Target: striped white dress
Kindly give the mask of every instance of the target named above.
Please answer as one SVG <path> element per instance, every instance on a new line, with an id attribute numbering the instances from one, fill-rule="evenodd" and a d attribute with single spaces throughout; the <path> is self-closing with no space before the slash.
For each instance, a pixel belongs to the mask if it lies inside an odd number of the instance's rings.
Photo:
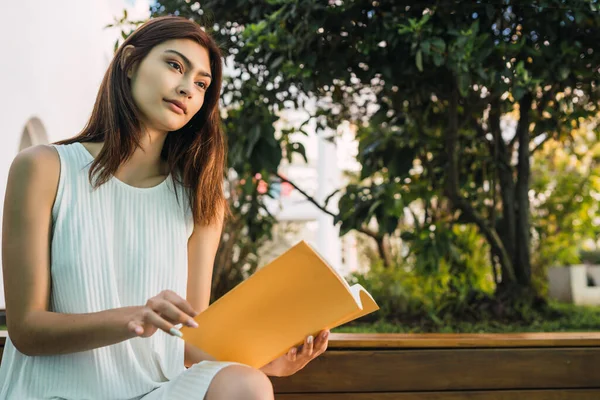
<path id="1" fill-rule="evenodd" d="M 61 170 L 56 200 L 52 209 L 51 276 L 52 282 L 51 311 L 62 313 L 87 313 L 122 307 L 140 305 L 163 290 L 170 289 L 185 298 L 187 275 L 187 241 L 193 230 L 193 219 L 181 186 L 175 185 L 170 176 L 159 185 L 149 188 L 135 188 L 114 177 L 94 191 L 87 177 L 93 157 L 80 142 L 67 145 L 53 145 L 60 158 Z M 21 353 L 7 340 L 0 368 L 0 399 L 62 399 L 73 400 L 96 399 L 202 399 L 212 378 L 221 368 L 232 363 L 202 362 L 186 370 L 184 366 L 184 342 L 159 330 L 151 338 L 137 338 L 93 350 L 63 355 L 43 356 L 27 356 Z M 175 190 L 179 190 L 179 203 L 175 197 Z"/>

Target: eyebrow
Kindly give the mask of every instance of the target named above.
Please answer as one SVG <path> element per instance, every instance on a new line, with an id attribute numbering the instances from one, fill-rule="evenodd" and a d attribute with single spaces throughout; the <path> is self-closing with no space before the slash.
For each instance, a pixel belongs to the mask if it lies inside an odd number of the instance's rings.
<path id="1" fill-rule="evenodd" d="M 193 70 L 194 68 L 193 64 L 191 62 L 186 56 L 181 53 L 177 51 L 172 49 L 169 49 L 164 52 L 166 53 L 173 53 L 181 57 L 186 65 L 186 67 Z M 212 81 L 212 76 L 207 72 L 203 70 L 199 70 L 199 74 L 203 76 L 205 76 L 211 79 Z"/>

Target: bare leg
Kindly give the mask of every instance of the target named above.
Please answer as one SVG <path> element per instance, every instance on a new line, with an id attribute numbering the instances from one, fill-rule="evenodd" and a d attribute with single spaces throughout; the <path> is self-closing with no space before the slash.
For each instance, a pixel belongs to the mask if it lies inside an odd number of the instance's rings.
<path id="1" fill-rule="evenodd" d="M 268 377 L 261 371 L 247 366 L 239 365 L 231 365 L 220 370 L 215 376 L 210 384 L 204 400 L 274 400 L 273 387 Z"/>

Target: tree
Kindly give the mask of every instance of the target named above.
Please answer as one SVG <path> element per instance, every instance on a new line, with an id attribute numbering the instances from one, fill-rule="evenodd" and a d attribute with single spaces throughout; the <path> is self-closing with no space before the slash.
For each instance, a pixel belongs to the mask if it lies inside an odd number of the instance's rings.
<path id="1" fill-rule="evenodd" d="M 568 139 L 571 131 L 599 109 L 600 19 L 598 0 L 541 0 L 531 3 L 512 1 L 340 1 L 310 1 L 274 0 L 252 3 L 235 0 L 192 2 L 162 0 L 153 7 L 154 15 L 172 13 L 191 17 L 212 28 L 227 49 L 242 77 L 241 87 L 227 88 L 243 107 L 253 107 L 275 115 L 283 106 L 302 108 L 307 97 L 319 99 L 319 110 L 312 116 L 321 127 L 336 127 L 343 119 L 355 123 L 360 144 L 361 183 L 345 189 L 338 218 L 344 233 L 351 229 L 365 229 L 374 217 L 379 229 L 373 236 L 380 243 L 395 231 L 409 204 L 422 203 L 426 224 L 434 223 L 440 209 L 447 210 L 448 224 L 475 224 L 490 246 L 493 263 L 497 268 L 498 293 L 514 297 L 522 291 L 531 293 L 530 159 L 544 141 Z M 273 144 L 270 131 L 261 129 L 261 145 Z M 240 121 L 240 137 L 248 137 L 251 127 Z M 275 173 L 274 162 L 264 168 L 266 176 Z M 501 126 L 506 122 L 514 121 L 514 132 Z M 290 146 L 283 137 L 283 148 Z"/>

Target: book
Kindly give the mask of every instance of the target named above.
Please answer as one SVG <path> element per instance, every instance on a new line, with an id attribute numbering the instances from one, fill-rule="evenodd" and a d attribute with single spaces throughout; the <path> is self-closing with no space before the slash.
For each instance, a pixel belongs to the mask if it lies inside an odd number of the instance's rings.
<path id="1" fill-rule="evenodd" d="M 352 286 L 309 245 L 301 241 L 261 268 L 216 301 L 194 318 L 200 328 L 182 327 L 183 339 L 221 361 L 232 361 L 259 368 L 288 352 L 293 347 L 302 344 L 307 336 L 318 334 L 321 330 L 334 328 L 378 310 L 379 306 L 370 294 L 359 283 Z"/>

